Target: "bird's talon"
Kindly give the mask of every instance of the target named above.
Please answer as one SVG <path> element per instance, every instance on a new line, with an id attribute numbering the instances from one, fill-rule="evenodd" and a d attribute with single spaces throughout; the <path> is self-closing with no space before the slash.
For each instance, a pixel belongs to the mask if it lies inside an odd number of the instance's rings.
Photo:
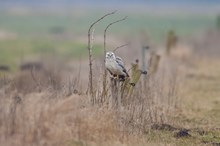
<path id="1" fill-rule="evenodd" d="M 147 75 L 147 71 L 142 71 L 141 73 L 145 75 Z"/>
<path id="2" fill-rule="evenodd" d="M 135 83 L 128 83 L 132 86 L 135 86 Z"/>

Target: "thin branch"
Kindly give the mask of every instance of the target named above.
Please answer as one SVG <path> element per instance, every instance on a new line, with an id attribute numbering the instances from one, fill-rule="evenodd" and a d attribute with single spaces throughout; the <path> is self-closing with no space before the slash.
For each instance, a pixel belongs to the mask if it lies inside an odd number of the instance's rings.
<path id="1" fill-rule="evenodd" d="M 88 32 L 90 33 L 92 27 L 100 21 L 106 17 L 113 14 L 117 12 L 117 10 L 114 11 L 110 13 L 108 13 L 103 16 L 99 19 L 90 25 L 89 31 Z"/>
<path id="2" fill-rule="evenodd" d="M 91 48 L 93 48 L 94 42 L 94 37 L 95 27 L 92 31 L 91 36 Z"/>
<path id="3" fill-rule="evenodd" d="M 92 52 L 91 37 L 91 30 L 93 27 L 93 26 L 106 17 L 115 13 L 117 12 L 115 10 L 114 12 L 108 13 L 103 16 L 102 17 L 91 24 L 88 31 L 88 43 L 89 59 L 89 94 L 93 97 L 91 98 L 95 97 L 93 95 L 93 82 L 92 75 L 93 77 L 92 72 Z M 93 31 L 92 36 L 94 33 Z M 93 103 L 93 98 L 92 101 Z"/>
<path id="4" fill-rule="evenodd" d="M 113 22 L 108 25 L 107 26 L 104 31 L 104 65 L 105 63 L 106 59 L 105 61 L 106 47 L 106 34 L 109 27 L 114 24 L 125 20 L 126 18 L 127 20 L 127 16 L 123 18 Z M 107 82 L 106 79 L 107 73 L 106 69 L 104 69 L 103 82 L 103 91 L 102 96 L 105 97 L 106 91 L 106 86 Z"/>
<path id="5" fill-rule="evenodd" d="M 112 25 L 121 21 L 125 21 L 123 20 L 127 19 L 127 16 L 123 18 L 113 22 L 108 25 L 104 31 L 104 56 L 106 53 L 106 35 L 108 28 Z M 105 63 L 105 60 L 104 61 Z"/>
<path id="6" fill-rule="evenodd" d="M 114 52 L 121 48 L 129 45 L 129 43 L 122 45 L 115 48 L 113 51 Z"/>

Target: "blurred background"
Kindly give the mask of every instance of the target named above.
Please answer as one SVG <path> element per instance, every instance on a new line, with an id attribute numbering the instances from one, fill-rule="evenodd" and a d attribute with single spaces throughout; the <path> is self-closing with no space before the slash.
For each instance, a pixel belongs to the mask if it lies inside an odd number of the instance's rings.
<path id="1" fill-rule="evenodd" d="M 220 13 L 220 1 L 216 0 L 187 0 L 183 1 L 173 0 L 138 0 L 134 1 L 130 0 L 114 0 L 110 1 L 94 0 L 40 0 L 36 1 L 32 0 L 0 0 L 0 65 L 8 66 L 12 71 L 16 71 L 24 62 L 36 62 L 51 58 L 59 59 L 67 61 L 76 60 L 87 56 L 87 31 L 92 22 L 93 22 L 105 14 L 115 10 L 119 10 L 116 14 L 109 17 L 104 20 L 95 28 L 94 41 L 94 55 L 101 55 L 103 46 L 103 32 L 106 26 L 111 22 L 122 18 L 128 15 L 128 19 L 112 26 L 107 33 L 107 46 L 108 50 L 112 50 L 116 47 L 128 43 L 127 49 L 119 49 L 125 52 L 123 57 L 135 54 L 137 56 L 132 58 L 133 60 L 137 58 L 143 45 L 148 45 L 155 49 L 162 48 L 166 48 L 169 35 L 175 36 L 178 41 L 184 43 L 185 47 L 195 50 L 204 55 L 209 55 L 218 56 L 220 51 L 219 47 Z"/>
<path id="2" fill-rule="evenodd" d="M 145 145 L 211 145 L 220 146 L 220 131 L 219 127 L 220 119 L 220 0 L 111 0 L 107 1 L 101 0 L 0 0 L 0 143 L 5 146 L 41 145 L 46 146 L 87 146 L 91 145 L 106 146 Z M 112 51 L 120 45 L 128 44 L 122 48 L 118 49 L 115 53 L 123 59 L 130 76 L 129 82 L 136 86 L 130 86 L 126 80 L 123 88 L 119 88 L 119 84 L 112 84 L 108 73 L 107 84 L 105 84 L 103 75 L 104 69 L 103 60 L 104 56 L 104 31 L 107 25 L 124 17 L 128 18 L 111 26 L 107 31 L 106 44 L 107 51 Z M 89 67 L 88 56 L 88 39 L 87 35 L 90 25 L 104 15 L 117 10 L 115 14 L 107 17 L 94 27 L 93 54 L 93 86 L 94 96 L 88 96 Z M 148 74 L 142 75 L 139 69 L 147 70 Z"/>

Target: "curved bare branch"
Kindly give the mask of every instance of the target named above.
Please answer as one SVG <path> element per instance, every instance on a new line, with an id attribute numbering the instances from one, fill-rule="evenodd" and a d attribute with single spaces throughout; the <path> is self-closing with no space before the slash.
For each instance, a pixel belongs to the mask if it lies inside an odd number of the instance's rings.
<path id="1" fill-rule="evenodd" d="M 89 94 L 93 97 L 91 98 L 95 97 L 93 95 L 93 86 L 92 71 L 92 52 L 91 37 L 91 30 L 93 27 L 93 26 L 106 17 L 115 13 L 117 12 L 115 10 L 114 12 L 108 13 L 103 16 L 102 17 L 91 24 L 88 31 L 88 43 L 89 59 Z M 93 34 L 95 32 L 92 32 L 92 36 Z M 92 98 L 92 102 L 94 102 L 93 100 Z"/>
<path id="2" fill-rule="evenodd" d="M 129 43 L 125 44 L 124 44 L 115 48 L 113 51 L 114 52 L 121 48 L 129 45 Z"/>
<path id="3" fill-rule="evenodd" d="M 126 18 L 127 20 L 127 16 L 123 18 L 113 22 L 107 25 L 107 26 L 104 31 L 104 62 L 105 64 L 105 60 L 106 48 L 106 34 L 109 27 L 114 24 L 125 20 Z M 107 85 L 106 80 L 107 72 L 108 71 L 104 70 L 103 81 L 103 97 L 105 97 L 106 89 L 106 83 Z"/>
<path id="4" fill-rule="evenodd" d="M 104 33 L 104 56 L 106 53 L 106 35 L 108 28 L 112 25 L 121 21 L 125 21 L 123 20 L 127 19 L 127 16 L 123 18 L 118 20 L 111 23 L 105 28 Z M 104 61 L 105 61 L 105 60 L 104 59 Z"/>

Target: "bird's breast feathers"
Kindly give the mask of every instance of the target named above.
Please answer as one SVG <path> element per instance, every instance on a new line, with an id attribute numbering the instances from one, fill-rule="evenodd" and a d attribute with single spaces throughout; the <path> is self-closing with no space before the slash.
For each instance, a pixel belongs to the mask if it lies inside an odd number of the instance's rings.
<path id="1" fill-rule="evenodd" d="M 106 61 L 105 65 L 107 69 L 108 69 L 114 73 L 116 72 L 117 68 L 114 60 L 106 60 Z"/>
<path id="2" fill-rule="evenodd" d="M 106 68 L 110 70 L 113 74 L 120 75 L 125 75 L 124 71 L 123 73 L 123 68 L 114 60 L 106 60 L 105 67 L 106 65 Z"/>

